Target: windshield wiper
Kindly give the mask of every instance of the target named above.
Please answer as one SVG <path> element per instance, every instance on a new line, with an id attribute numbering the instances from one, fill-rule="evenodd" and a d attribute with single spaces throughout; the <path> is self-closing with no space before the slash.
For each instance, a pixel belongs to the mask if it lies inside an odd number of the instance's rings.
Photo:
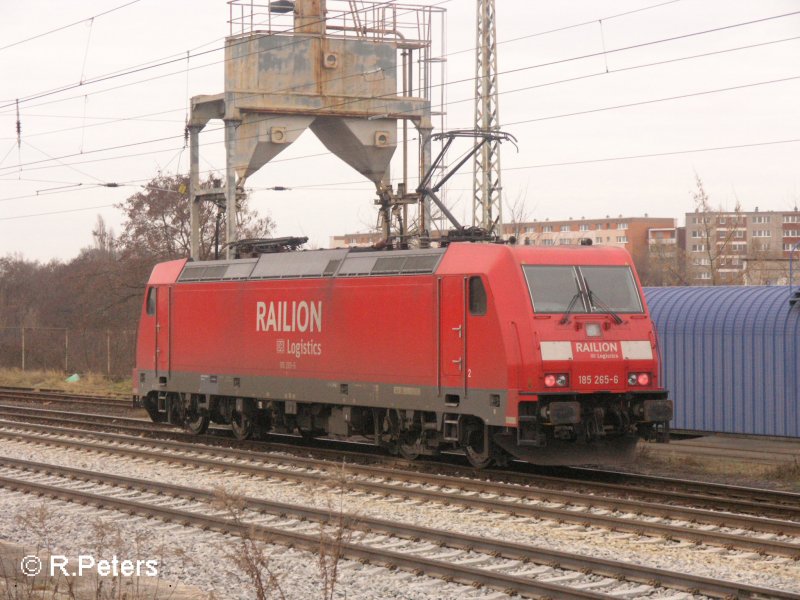
<path id="1" fill-rule="evenodd" d="M 574 307 L 576 302 L 581 298 L 581 291 L 578 291 L 572 298 L 568 305 L 564 314 L 559 322 L 560 325 L 566 324 L 569 320 L 569 315 Z"/>
<path id="2" fill-rule="evenodd" d="M 589 296 L 589 301 L 590 307 L 592 310 L 595 306 L 600 308 L 606 313 L 612 316 L 614 320 L 617 324 L 621 324 L 624 320 L 606 304 L 596 297 L 590 289 L 588 292 Z"/>

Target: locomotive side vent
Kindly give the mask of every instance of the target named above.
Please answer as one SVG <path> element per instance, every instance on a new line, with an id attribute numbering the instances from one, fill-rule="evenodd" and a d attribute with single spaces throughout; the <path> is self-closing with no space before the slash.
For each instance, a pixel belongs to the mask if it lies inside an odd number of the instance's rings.
<path id="1" fill-rule="evenodd" d="M 400 257 L 379 258 L 375 263 L 371 271 L 371 274 L 376 275 L 400 274 L 406 261 L 406 257 L 402 256 Z"/>
<path id="2" fill-rule="evenodd" d="M 339 259 L 335 259 L 329 261 L 325 268 L 323 272 L 323 277 L 332 277 L 336 272 L 338 268 L 342 261 Z"/>
<path id="3" fill-rule="evenodd" d="M 402 270 L 403 273 L 433 273 L 437 266 L 441 255 L 427 255 L 423 256 L 409 256 L 405 263 Z"/>
<path id="4" fill-rule="evenodd" d="M 228 268 L 228 264 L 218 265 L 209 265 L 199 264 L 197 265 L 187 265 L 183 270 L 178 280 L 182 282 L 187 281 L 197 281 L 218 280 L 222 278 Z"/>

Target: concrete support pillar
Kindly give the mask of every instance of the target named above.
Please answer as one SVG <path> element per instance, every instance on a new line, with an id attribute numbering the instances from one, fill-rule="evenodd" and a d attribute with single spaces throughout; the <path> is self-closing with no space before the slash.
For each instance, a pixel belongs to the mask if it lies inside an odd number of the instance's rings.
<path id="1" fill-rule="evenodd" d="M 420 171 L 419 178 L 422 180 L 431 167 L 431 136 L 433 129 L 428 116 L 417 127 L 419 133 Z M 424 247 L 429 246 L 432 224 L 431 201 L 424 193 L 421 202 L 419 220 L 420 221 L 419 234 Z"/>
<path id="2" fill-rule="evenodd" d="M 200 260 L 200 203 L 197 195 L 199 190 L 199 137 L 200 127 L 192 126 L 189 127 L 190 139 L 190 166 L 189 189 L 190 215 L 190 255 L 192 260 Z"/>
<path id="3" fill-rule="evenodd" d="M 226 200 L 226 258 L 230 260 L 235 257 L 235 250 L 229 245 L 237 240 L 236 226 L 237 222 L 235 158 L 236 154 L 236 127 L 239 121 L 233 120 L 225 120 L 226 173 L 225 202 Z"/>

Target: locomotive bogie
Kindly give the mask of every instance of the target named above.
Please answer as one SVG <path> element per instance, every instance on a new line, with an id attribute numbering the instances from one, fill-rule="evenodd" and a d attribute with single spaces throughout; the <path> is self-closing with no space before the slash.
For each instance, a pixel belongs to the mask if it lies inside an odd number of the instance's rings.
<path id="1" fill-rule="evenodd" d="M 142 311 L 137 348 L 136 395 L 153 420 L 185 424 L 190 431 L 203 432 L 209 423 L 229 426 L 237 438 L 245 439 L 263 431 L 367 441 L 409 458 L 460 447 L 475 467 L 516 458 L 537 462 L 569 464 L 625 455 L 640 436 L 664 439 L 673 406 L 660 386 L 655 336 L 627 252 L 606 248 L 541 249 L 455 243 L 446 249 L 387 252 L 320 251 L 262 256 L 258 261 L 175 262 L 158 265 L 151 278 Z"/>

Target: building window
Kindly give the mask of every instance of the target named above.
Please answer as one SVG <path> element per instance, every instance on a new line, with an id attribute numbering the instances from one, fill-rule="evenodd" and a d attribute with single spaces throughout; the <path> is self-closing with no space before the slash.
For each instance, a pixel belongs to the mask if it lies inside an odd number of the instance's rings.
<path id="1" fill-rule="evenodd" d="M 770 223 L 771 218 L 768 216 L 762 215 L 758 215 L 760 216 L 756 216 L 752 217 L 752 220 L 753 224 L 763 224 Z"/>
<path id="2" fill-rule="evenodd" d="M 595 243 L 598 244 L 602 244 L 603 242 L 603 238 L 601 237 L 599 237 L 595 239 Z"/>
<path id="3" fill-rule="evenodd" d="M 745 233 L 744 230 L 739 230 L 735 231 L 735 237 L 738 239 L 742 239 L 745 237 Z"/>
<path id="4" fill-rule="evenodd" d="M 541 245 L 546 246 L 552 246 L 555 244 L 554 243 L 553 239 L 544 239 L 541 241 Z"/>
<path id="5" fill-rule="evenodd" d="M 783 222 L 786 223 L 800 223 L 800 215 L 784 215 L 783 218 Z"/>
<path id="6" fill-rule="evenodd" d="M 616 226 L 618 230 L 619 229 L 624 230 L 624 229 L 628 229 L 628 223 L 620 222 L 618 222 Z"/>
<path id="7" fill-rule="evenodd" d="M 800 237 L 800 230 L 784 230 L 783 235 L 783 237 Z"/>
<path id="8" fill-rule="evenodd" d="M 702 238 L 703 236 L 703 232 L 699 230 L 693 230 L 691 233 L 691 237 L 695 239 Z"/>
<path id="9" fill-rule="evenodd" d="M 571 244 L 571 240 L 569 239 L 560 239 L 559 241 L 559 245 L 567 245 Z"/>
<path id="10" fill-rule="evenodd" d="M 570 230 L 570 226 L 568 225 L 561 225 L 560 227 L 560 231 L 563 232 L 569 232 Z"/>
<path id="11" fill-rule="evenodd" d="M 617 239 L 617 243 L 628 243 L 628 239 L 627 236 L 617 236 L 616 241 Z"/>
<path id="12" fill-rule="evenodd" d="M 771 232 L 768 230 L 755 230 L 752 232 L 752 236 L 758 238 L 766 238 L 771 237 Z"/>
<path id="13" fill-rule="evenodd" d="M 582 231 L 588 231 L 589 229 L 589 225 L 587 224 L 582 224 L 579 226 L 579 230 Z"/>
<path id="14" fill-rule="evenodd" d="M 553 232 L 553 228 L 552 225 L 544 225 L 542 229 L 542 231 L 546 233 L 550 233 Z"/>

